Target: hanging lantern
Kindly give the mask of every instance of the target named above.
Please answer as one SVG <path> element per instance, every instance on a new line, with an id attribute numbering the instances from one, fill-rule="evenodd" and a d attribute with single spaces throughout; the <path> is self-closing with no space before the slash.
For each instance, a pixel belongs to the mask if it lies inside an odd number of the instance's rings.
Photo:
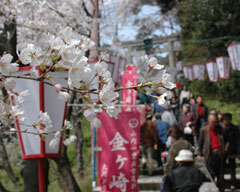
<path id="1" fill-rule="evenodd" d="M 19 93 L 25 90 L 29 90 L 30 96 L 26 98 L 25 102 L 21 106 L 20 104 L 20 108 L 24 113 L 25 119 L 23 124 L 16 119 L 16 125 L 18 132 L 18 136 L 23 155 L 23 159 L 43 158 L 60 157 L 61 138 L 59 135 L 57 144 L 51 147 L 49 145 L 50 141 L 54 138 L 54 133 L 61 130 L 64 124 L 66 108 L 66 102 L 58 99 L 58 95 L 56 91 L 56 88 L 41 82 L 25 79 L 18 79 L 16 82 L 16 86 L 15 90 Z M 39 112 L 47 112 L 51 119 L 53 127 L 52 126 L 51 130 L 45 131 L 49 134 L 44 135 L 44 140 L 39 136 L 37 135 L 39 131 L 31 125 L 38 120 Z M 55 82 L 60 84 L 65 87 L 67 87 L 67 82 L 64 78 L 68 77 L 66 72 L 50 72 L 47 74 L 53 76 L 58 76 L 58 78 L 52 78 Z M 22 75 L 28 73 L 31 69 L 30 65 L 26 67 L 21 67 L 17 75 Z M 37 68 L 39 77 L 43 73 L 38 66 Z"/>
<path id="2" fill-rule="evenodd" d="M 221 56 L 223 57 L 217 57 L 216 60 L 217 65 L 219 74 L 219 77 L 222 79 L 229 79 L 230 75 L 230 59 L 227 57 Z"/>
<path id="3" fill-rule="evenodd" d="M 115 83 L 118 83 L 119 77 L 118 79 L 119 75 L 120 60 L 120 58 L 118 56 L 114 55 L 110 55 L 110 60 L 109 58 L 110 62 L 111 62 L 115 65 L 112 66 L 114 66 L 113 69 L 112 78 Z"/>
<path id="4" fill-rule="evenodd" d="M 229 45 L 228 48 L 227 48 L 231 63 L 232 67 L 233 70 L 237 70 L 240 71 L 240 43 L 233 43 Z"/>
<path id="5" fill-rule="evenodd" d="M 208 62 L 206 65 L 207 70 L 209 78 L 210 81 L 213 82 L 217 82 L 218 78 L 218 71 L 217 64 L 214 62 Z"/>
<path id="6" fill-rule="evenodd" d="M 197 79 L 198 81 L 199 77 L 199 71 L 200 65 L 194 65 L 193 68 L 193 73 L 194 79 Z"/>
<path id="7" fill-rule="evenodd" d="M 204 80 L 205 74 L 205 65 L 199 65 L 199 70 L 198 79 L 200 80 Z"/>
<path id="8" fill-rule="evenodd" d="M 176 64 L 177 72 L 178 72 L 183 70 L 182 65 L 182 61 L 178 61 Z"/>
<path id="9" fill-rule="evenodd" d="M 193 71 L 192 67 L 189 67 L 187 68 L 188 72 L 188 77 L 190 81 L 193 81 L 194 79 L 193 75 Z"/>
<path id="10" fill-rule="evenodd" d="M 187 78 L 188 78 L 188 68 L 187 67 L 183 67 L 184 77 Z"/>

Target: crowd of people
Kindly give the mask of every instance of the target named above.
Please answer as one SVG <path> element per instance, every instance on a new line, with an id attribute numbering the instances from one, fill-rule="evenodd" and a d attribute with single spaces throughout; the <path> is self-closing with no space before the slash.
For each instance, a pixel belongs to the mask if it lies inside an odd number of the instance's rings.
<path id="1" fill-rule="evenodd" d="M 182 90 L 176 88 L 172 93 L 172 97 L 165 106 L 159 106 L 157 100 L 151 99 L 143 94 L 139 96 L 140 102 L 145 104 L 146 120 L 142 122 L 141 129 L 142 167 L 147 170 L 149 176 L 154 174 L 153 158 L 157 161 L 158 169 L 163 169 L 164 181 L 162 185 L 162 191 L 192 191 L 202 185 L 200 184 L 208 179 L 205 176 L 201 171 L 194 167 L 194 161 L 202 161 L 206 167 L 209 174 L 209 179 L 214 182 L 220 191 L 224 191 L 225 187 L 224 174 L 225 168 L 229 166 L 231 177 L 231 189 L 236 189 L 236 158 L 238 154 L 238 147 L 237 138 L 239 134 L 238 127 L 232 123 L 232 113 L 226 113 L 222 114 L 214 109 L 208 110 L 208 108 L 203 102 L 203 98 L 200 94 L 195 98 L 193 94 L 184 85 Z M 164 163 L 164 157 L 168 160 Z"/>

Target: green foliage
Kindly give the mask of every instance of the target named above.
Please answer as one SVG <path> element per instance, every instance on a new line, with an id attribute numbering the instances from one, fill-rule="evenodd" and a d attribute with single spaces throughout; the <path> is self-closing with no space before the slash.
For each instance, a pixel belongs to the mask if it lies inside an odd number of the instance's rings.
<path id="1" fill-rule="evenodd" d="M 233 117 L 232 122 L 239 127 L 240 127 L 240 103 L 234 103 L 224 102 L 214 99 L 204 99 L 204 103 L 210 108 L 208 109 L 213 109 L 213 108 L 217 110 L 218 112 L 225 113 L 229 112 L 232 113 Z"/>
<path id="2" fill-rule="evenodd" d="M 201 95 L 205 97 L 205 98 L 209 98 L 213 99 L 214 98 L 220 101 L 227 102 L 236 102 L 240 103 L 240 73 L 238 72 L 232 72 L 231 74 L 231 78 L 227 80 L 223 80 L 219 79 L 218 82 L 214 83 L 210 82 L 207 77 L 206 77 L 204 81 L 196 81 L 190 82 L 188 81 L 183 84 L 189 85 L 190 90 L 197 95 Z"/>
<path id="3" fill-rule="evenodd" d="M 240 1 L 232 0 L 183 0 L 183 7 L 178 14 L 178 20 L 180 27 L 181 25 L 180 39 L 182 43 L 182 50 L 179 57 L 185 62 L 193 64 L 204 64 L 208 61 L 214 60 L 218 56 L 223 56 L 228 55 L 227 50 L 227 46 L 234 41 L 239 39 L 240 26 L 238 25 L 240 18 L 240 13 L 238 9 L 240 6 Z M 190 83 L 190 88 L 194 93 L 203 95 L 205 97 L 227 102 L 239 102 L 240 94 L 240 72 L 232 72 L 229 80 L 220 80 L 216 83 L 210 83 L 207 77 L 205 81 L 195 81 Z"/>
<path id="4" fill-rule="evenodd" d="M 240 1 L 232 0 L 184 0 L 184 8 L 180 11 L 178 15 L 179 23 L 181 27 L 181 40 L 190 40 L 209 39 L 218 37 L 229 36 L 239 36 L 240 26 L 238 25 L 240 17 L 240 13 L 238 9 L 240 5 Z M 207 59 L 213 59 L 217 56 L 227 55 L 227 46 L 233 41 L 232 39 L 228 40 L 219 38 L 221 39 L 210 40 L 205 42 L 198 43 L 194 43 L 195 48 L 205 47 L 207 52 L 210 54 L 201 53 L 201 49 L 199 55 Z M 192 42 L 188 42 L 182 46 L 186 46 Z"/>

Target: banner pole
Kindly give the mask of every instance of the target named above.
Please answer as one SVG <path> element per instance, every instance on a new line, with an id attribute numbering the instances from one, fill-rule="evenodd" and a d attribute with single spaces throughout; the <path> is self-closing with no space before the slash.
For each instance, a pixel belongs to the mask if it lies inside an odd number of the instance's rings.
<path id="1" fill-rule="evenodd" d="M 93 161 L 92 166 L 92 192 L 96 191 L 94 190 L 96 186 L 96 149 L 95 151 L 96 147 L 96 128 L 94 125 L 93 130 L 93 138 L 92 151 L 93 149 L 92 156 L 93 154 L 92 161 Z"/>
<path id="2" fill-rule="evenodd" d="M 44 160 L 45 159 L 42 158 L 38 159 L 38 171 L 39 187 L 39 192 L 45 192 L 45 185 L 44 170 Z"/>

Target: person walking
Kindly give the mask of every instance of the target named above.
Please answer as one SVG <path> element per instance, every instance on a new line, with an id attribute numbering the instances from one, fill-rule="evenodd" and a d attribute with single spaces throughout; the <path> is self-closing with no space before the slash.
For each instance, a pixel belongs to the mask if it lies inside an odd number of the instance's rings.
<path id="1" fill-rule="evenodd" d="M 197 139 L 199 138 L 200 130 L 204 125 L 206 121 L 207 123 L 208 117 L 208 110 L 207 106 L 204 105 L 202 96 L 199 95 L 197 98 L 197 103 L 194 105 L 192 110 L 196 118 L 196 131 Z"/>
<path id="2" fill-rule="evenodd" d="M 205 163 L 207 168 L 213 179 L 217 176 L 217 188 L 218 186 L 220 192 L 223 192 L 225 187 L 224 174 L 223 164 L 224 156 L 224 144 L 223 137 L 221 133 L 221 127 L 219 127 L 218 122 L 217 114 L 210 114 L 208 119 L 208 123 L 205 127 L 201 129 L 200 134 L 199 140 L 198 155 L 198 160 L 202 160 L 204 155 L 204 157 Z"/>
<path id="3" fill-rule="evenodd" d="M 156 126 L 152 121 L 152 114 L 147 114 L 146 119 L 147 117 L 147 121 L 141 126 L 141 136 L 142 154 L 142 160 L 143 168 L 146 164 L 147 166 L 149 176 L 153 174 L 153 151 L 154 149 L 157 150 L 157 130 Z"/>
<path id="4" fill-rule="evenodd" d="M 225 148 L 224 146 L 225 154 L 225 158 L 224 162 L 225 164 L 227 159 L 230 170 L 231 180 L 231 186 L 230 186 L 232 190 L 236 189 L 236 164 L 235 159 L 237 156 L 237 137 L 238 127 L 231 123 L 232 118 L 232 114 L 230 113 L 224 113 L 222 119 L 222 124 L 224 141 Z"/>
<path id="5" fill-rule="evenodd" d="M 165 110 L 162 115 L 161 117 L 162 121 L 164 121 L 168 123 L 169 123 L 170 127 L 175 126 L 173 125 L 177 125 L 177 121 L 172 111 L 171 106 L 172 105 L 167 105 L 165 108 Z"/>
<path id="6" fill-rule="evenodd" d="M 190 93 L 190 92 L 187 88 L 187 86 L 183 86 L 183 89 L 180 94 L 180 104 L 182 105 L 186 103 L 189 103 Z"/>
<path id="7" fill-rule="evenodd" d="M 185 134 L 185 138 L 193 145 L 194 145 L 194 138 L 193 138 L 195 134 L 195 127 L 196 119 L 194 114 L 191 110 L 190 112 L 190 105 L 188 104 L 184 104 L 183 107 L 183 113 L 181 115 L 179 125 L 181 131 Z"/>
<path id="8" fill-rule="evenodd" d="M 170 172 L 164 179 L 162 187 L 161 192 L 197 192 L 203 183 L 204 182 L 209 181 L 209 180 L 205 175 L 205 174 L 201 172 L 198 168 L 194 168 L 193 165 L 194 160 L 193 158 L 193 154 L 190 150 L 182 149 L 175 158 L 175 160 L 178 164 L 178 168 L 175 169 Z"/>
<path id="9" fill-rule="evenodd" d="M 170 127 L 169 123 L 165 122 L 161 120 L 161 116 L 162 115 L 158 114 L 156 116 L 156 121 L 155 123 L 157 128 L 158 140 L 158 144 L 157 153 L 156 158 L 157 156 L 158 167 L 162 167 L 163 164 L 161 160 L 161 153 L 166 150 L 166 144 L 165 144 L 167 141 L 168 135 L 167 137 L 167 132 Z"/>
<path id="10" fill-rule="evenodd" d="M 179 128 L 179 127 L 176 126 L 169 129 L 170 135 L 169 137 L 171 137 L 173 142 L 173 143 L 170 147 L 168 152 L 167 163 L 164 170 L 164 174 L 166 175 L 170 172 L 175 168 L 177 167 L 177 162 L 176 164 L 175 158 L 178 154 L 180 150 L 185 149 L 187 149 L 193 152 L 193 149 L 191 144 L 186 140 L 185 140 L 182 132 Z"/>

